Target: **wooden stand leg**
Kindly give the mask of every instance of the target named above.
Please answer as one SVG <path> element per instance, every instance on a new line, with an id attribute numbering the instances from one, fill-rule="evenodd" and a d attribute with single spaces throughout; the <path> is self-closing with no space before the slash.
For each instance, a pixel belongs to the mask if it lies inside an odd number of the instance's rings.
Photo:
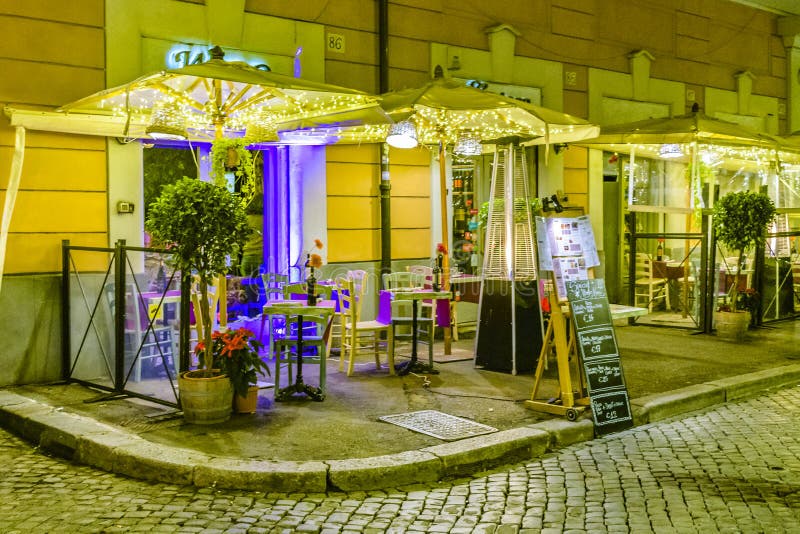
<path id="1" fill-rule="evenodd" d="M 574 336 L 568 338 L 566 319 L 556 296 L 550 293 L 551 314 L 535 376 L 535 381 L 530 400 L 525 401 L 525 406 L 530 409 L 567 417 L 571 421 L 576 420 L 579 414 L 585 409 L 586 405 L 581 393 L 582 385 L 578 390 L 578 400 L 573 392 L 572 375 L 570 369 L 570 358 L 574 355 L 573 361 L 578 361 Z M 544 368 L 544 363 L 550 350 L 550 342 L 555 345 L 559 386 L 559 396 L 551 402 L 536 399 Z"/>

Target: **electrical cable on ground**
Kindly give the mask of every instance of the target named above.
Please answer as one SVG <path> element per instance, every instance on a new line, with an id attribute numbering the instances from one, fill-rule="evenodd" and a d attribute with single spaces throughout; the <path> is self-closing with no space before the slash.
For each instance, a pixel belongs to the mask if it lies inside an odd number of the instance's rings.
<path id="1" fill-rule="evenodd" d="M 493 400 L 519 403 L 524 402 L 529 399 L 517 399 L 498 397 L 475 395 L 471 395 L 452 393 L 447 393 L 435 390 L 431 388 L 431 382 L 427 375 L 420 375 L 409 371 L 409 375 L 422 379 L 422 387 L 433 393 L 440 395 L 451 397 L 476 398 L 481 399 Z"/>

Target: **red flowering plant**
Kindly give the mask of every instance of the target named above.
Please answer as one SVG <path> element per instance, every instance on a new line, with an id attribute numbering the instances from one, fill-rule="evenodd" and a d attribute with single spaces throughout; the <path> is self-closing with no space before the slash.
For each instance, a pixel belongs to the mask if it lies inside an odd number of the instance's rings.
<path id="1" fill-rule="evenodd" d="M 253 332 L 245 328 L 222 332 L 216 331 L 212 332 L 212 361 L 210 366 L 206 365 L 206 350 L 204 341 L 199 342 L 195 349 L 201 366 L 221 369 L 229 376 L 235 392 L 242 397 L 246 397 L 249 386 L 257 384 L 257 374 L 270 375 L 269 366 L 259 357 L 259 350 L 264 346 L 255 336 Z"/>

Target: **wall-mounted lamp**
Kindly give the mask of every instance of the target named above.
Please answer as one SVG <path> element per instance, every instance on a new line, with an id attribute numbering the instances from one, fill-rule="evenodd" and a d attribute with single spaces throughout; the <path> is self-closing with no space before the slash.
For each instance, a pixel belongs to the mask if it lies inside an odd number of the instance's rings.
<path id="1" fill-rule="evenodd" d="M 568 145 L 565 143 L 557 143 L 553 145 L 553 147 L 554 153 L 557 155 L 564 151 L 568 150 Z"/>
<path id="2" fill-rule="evenodd" d="M 393 124 L 386 138 L 386 142 L 392 147 L 405 149 L 414 148 L 418 145 L 417 132 L 414 124 L 409 119 Z"/>
<path id="3" fill-rule="evenodd" d="M 545 212 L 555 211 L 557 213 L 561 213 L 564 211 L 564 207 L 561 202 L 566 202 L 569 198 L 560 191 L 556 194 L 554 194 L 549 197 L 545 197 L 541 199 L 542 203 L 542 211 Z"/>
<path id="4" fill-rule="evenodd" d="M 127 201 L 123 201 L 121 200 L 117 202 L 116 208 L 118 214 L 130 214 L 134 213 L 134 203 Z"/>

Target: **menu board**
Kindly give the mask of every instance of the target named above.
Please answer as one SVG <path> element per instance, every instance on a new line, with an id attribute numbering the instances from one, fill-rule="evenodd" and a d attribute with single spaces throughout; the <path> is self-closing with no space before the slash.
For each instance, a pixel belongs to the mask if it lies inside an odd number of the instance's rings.
<path id="1" fill-rule="evenodd" d="M 587 387 L 597 434 L 601 435 L 619 431 L 633 426 L 629 400 L 623 374 L 604 283 L 602 279 L 566 281 L 566 293 L 570 303 L 580 357 L 587 381 Z"/>
<path id="2" fill-rule="evenodd" d="M 566 294 L 566 282 L 573 280 L 588 280 L 588 268 L 596 266 L 600 264 L 589 216 L 583 216 L 574 218 L 552 218 L 536 217 L 536 233 L 540 271 L 553 271 L 559 297 L 563 301 Z"/>

